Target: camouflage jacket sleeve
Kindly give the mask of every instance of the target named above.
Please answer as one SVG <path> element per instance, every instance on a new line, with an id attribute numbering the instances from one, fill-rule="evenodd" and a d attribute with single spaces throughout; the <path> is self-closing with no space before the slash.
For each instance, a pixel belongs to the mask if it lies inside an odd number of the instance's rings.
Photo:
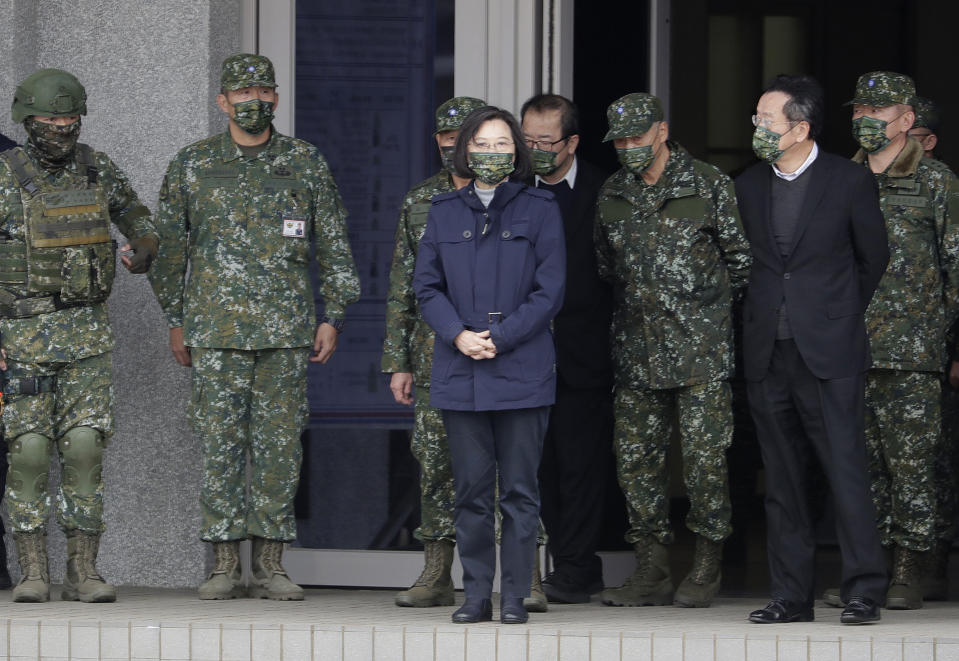
<path id="1" fill-rule="evenodd" d="M 943 297 L 947 327 L 952 326 L 959 316 L 959 180 L 949 169 L 944 169 L 941 173 L 945 182 L 939 193 L 942 197 L 934 202 L 937 213 L 936 223 L 940 241 L 939 250 L 943 282 Z"/>
<path id="2" fill-rule="evenodd" d="M 158 255 L 148 275 L 156 296 L 171 328 L 184 325 L 183 304 L 183 295 L 188 256 L 188 233 L 187 196 L 184 190 L 184 168 L 179 159 L 174 159 L 169 166 L 161 187 L 155 219 L 156 231 L 159 237 L 159 248 Z"/>
<path id="3" fill-rule="evenodd" d="M 319 279 L 319 292 L 324 301 L 326 316 L 343 318 L 346 306 L 360 298 L 360 284 L 351 249 L 346 226 L 347 215 L 328 165 L 323 157 L 317 152 L 317 180 L 313 189 L 314 201 L 314 230 Z"/>
<path id="4" fill-rule="evenodd" d="M 415 246 L 409 234 L 409 225 L 411 200 L 407 197 L 401 211 L 394 238 L 394 247 L 386 306 L 386 324 L 381 365 L 381 370 L 386 373 L 413 372 L 413 362 L 410 353 L 410 342 L 418 316 L 415 293 L 412 286 L 416 257 Z"/>
<path id="5" fill-rule="evenodd" d="M 715 201 L 717 230 L 720 246 L 734 294 L 741 292 L 747 283 L 752 259 L 750 250 L 738 211 L 733 183 L 727 176 L 724 175 L 714 180 L 712 193 Z"/>
<path id="6" fill-rule="evenodd" d="M 105 154 L 97 153 L 95 157 L 99 171 L 99 176 L 108 192 L 111 218 L 126 238 L 139 238 L 149 236 L 159 237 L 155 227 L 150 218 L 150 213 L 147 207 L 141 202 L 124 172 Z"/>

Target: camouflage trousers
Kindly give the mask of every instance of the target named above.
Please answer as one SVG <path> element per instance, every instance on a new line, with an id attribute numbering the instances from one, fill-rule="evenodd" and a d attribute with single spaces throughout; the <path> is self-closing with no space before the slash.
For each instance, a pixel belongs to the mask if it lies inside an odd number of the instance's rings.
<path id="1" fill-rule="evenodd" d="M 934 485 L 936 496 L 934 534 L 934 539 L 951 543 L 956 535 L 957 493 L 959 486 L 956 471 L 959 466 L 959 407 L 959 391 L 953 389 L 948 382 L 944 382 L 941 389 L 942 393 L 941 404 L 942 427 L 934 457 Z"/>
<path id="2" fill-rule="evenodd" d="M 8 360 L 7 379 L 55 376 L 55 391 L 29 395 L 10 395 L 4 397 L 3 426 L 9 449 L 14 450 L 18 438 L 27 433 L 37 433 L 51 440 L 51 451 L 56 448 L 61 470 L 61 481 L 57 493 L 57 522 L 64 531 L 77 530 L 93 533 L 103 533 L 103 474 L 96 475 L 96 486 L 92 494 L 86 495 L 79 493 L 70 479 L 63 479 L 64 459 L 56 442 L 69 430 L 76 427 L 88 427 L 98 430 L 102 435 L 103 445 L 107 444 L 114 431 L 113 413 L 112 363 L 111 352 L 68 363 L 25 363 Z M 42 481 L 40 498 L 25 501 L 15 474 L 15 466 L 11 464 L 8 475 L 6 496 L 12 531 L 29 532 L 44 529 L 50 512 L 51 496 L 47 492 L 46 480 Z"/>
<path id="3" fill-rule="evenodd" d="M 441 410 L 429 406 L 429 388 L 415 386 L 414 426 L 411 442 L 411 451 L 420 466 L 420 487 L 421 523 L 413 535 L 421 541 L 434 541 L 443 539 L 455 541 L 454 509 L 455 489 L 447 435 L 443 423 Z M 536 544 L 542 547 L 546 542 L 545 531 L 540 520 Z M 498 504 L 496 508 L 497 541 L 501 533 L 499 524 L 501 517 Z"/>
<path id="4" fill-rule="evenodd" d="M 194 432 L 204 449 L 204 457 L 200 500 L 202 517 L 201 539 L 210 542 L 238 540 L 253 536 L 290 542 L 297 536 L 293 502 L 298 483 L 302 452 L 300 436 L 308 421 L 306 378 L 309 351 L 306 347 L 254 350 L 192 348 L 193 388 L 191 415 Z M 252 465 L 247 499 L 247 458 Z"/>
<path id="5" fill-rule="evenodd" d="M 868 465 L 880 539 L 884 547 L 894 545 L 918 551 L 929 550 L 932 541 L 935 515 L 934 457 L 939 441 L 941 421 L 940 407 L 941 389 L 939 375 L 935 373 L 877 369 L 867 371 L 865 394 L 866 411 L 865 425 Z"/>
<path id="6" fill-rule="evenodd" d="M 420 541 L 455 540 L 455 528 L 453 516 L 455 492 L 448 442 L 440 410 L 429 406 L 429 388 L 415 386 L 414 426 L 411 442 L 411 450 L 420 465 L 420 487 L 421 523 L 413 534 Z"/>
<path id="7" fill-rule="evenodd" d="M 674 540 L 669 521 L 669 505 L 667 455 L 673 433 L 674 419 L 678 418 L 678 427 L 683 459 L 683 475 L 690 503 L 686 526 L 695 533 L 716 541 L 723 541 L 731 532 L 731 508 L 729 496 L 726 451 L 732 440 L 733 422 L 730 385 L 725 380 L 692 386 L 663 390 L 617 388 L 614 405 L 615 425 L 614 440 L 618 477 L 626 499 L 630 526 L 624 539 L 632 544 L 647 536 L 653 536 L 666 545 Z"/>

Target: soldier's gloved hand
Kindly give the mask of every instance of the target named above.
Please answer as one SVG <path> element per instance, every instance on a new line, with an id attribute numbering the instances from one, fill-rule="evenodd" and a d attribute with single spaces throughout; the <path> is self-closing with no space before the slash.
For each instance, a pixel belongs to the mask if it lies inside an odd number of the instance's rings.
<path id="1" fill-rule="evenodd" d="M 121 249 L 125 251 L 130 250 L 134 253 L 132 256 L 122 256 L 121 260 L 124 265 L 131 273 L 138 274 L 146 273 L 149 269 L 158 252 L 158 241 L 151 236 L 136 238 L 132 239 Z"/>

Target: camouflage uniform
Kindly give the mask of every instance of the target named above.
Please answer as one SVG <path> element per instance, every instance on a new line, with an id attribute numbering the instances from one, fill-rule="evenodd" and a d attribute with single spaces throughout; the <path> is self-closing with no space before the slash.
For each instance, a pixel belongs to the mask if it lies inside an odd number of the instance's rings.
<path id="1" fill-rule="evenodd" d="M 623 168 L 609 178 L 600 191 L 596 224 L 596 248 L 600 275 L 614 286 L 613 351 L 616 387 L 615 438 L 619 479 L 627 500 L 631 524 L 625 539 L 634 544 L 649 535 L 666 544 L 674 539 L 668 520 L 665 453 L 671 434 L 674 411 L 678 412 L 688 494 L 692 505 L 686 527 L 711 540 L 720 542 L 730 534 L 730 510 L 725 453 L 731 442 L 733 422 L 728 381 L 733 365 L 731 307 L 735 289 L 746 283 L 751 258 L 738 215 L 731 181 L 715 168 L 693 158 L 675 142 L 667 142 L 670 154 L 659 181 L 651 187 Z"/>
<path id="2" fill-rule="evenodd" d="M 933 460 L 940 435 L 940 377 L 946 361 L 944 329 L 955 319 L 959 273 L 959 228 L 954 224 L 959 215 L 959 184 L 945 165 L 925 157 L 918 142 L 911 138 L 886 171 L 876 175 L 889 239 L 890 263 L 867 310 L 866 320 L 874 366 L 866 375 L 866 435 L 880 534 L 883 543 L 917 551 L 928 550 L 932 541 L 935 510 Z M 865 163 L 865 152 L 860 151 L 853 159 Z"/>
<path id="3" fill-rule="evenodd" d="M 170 163 L 160 193 L 156 224 L 162 240 L 159 258 L 150 279 L 171 328 L 183 326 L 185 344 L 194 349 L 192 418 L 195 432 L 205 447 L 201 539 L 215 543 L 252 537 L 288 541 L 296 538 L 292 501 L 298 480 L 300 459 L 299 436 L 308 419 L 305 386 L 306 361 L 314 338 L 316 318 L 309 274 L 311 238 L 315 244 L 320 289 L 329 317 L 342 318 L 346 305 L 359 297 L 359 282 L 346 233 L 346 214 L 326 161 L 311 144 L 272 131 L 263 151 L 246 158 L 227 132 L 183 148 Z M 249 503 L 245 496 L 245 457 L 249 451 L 252 462 Z"/>
<path id="4" fill-rule="evenodd" d="M 56 442 L 72 427 L 87 426 L 100 432 L 105 446 L 114 432 L 111 352 L 114 342 L 105 302 L 77 306 L 19 318 L 10 315 L 8 304 L 14 300 L 31 298 L 24 286 L 13 283 L 4 274 L 0 287 L 0 334 L 8 359 L 4 402 L 3 427 L 12 454 L 18 452 L 17 438 L 32 431 Z M 97 183 L 109 201 L 109 217 L 126 237 L 157 237 L 147 209 L 140 201 L 124 173 L 103 153 L 91 152 Z M 93 534 L 102 533 L 103 484 L 99 469 L 92 477 L 95 485 L 94 494 L 79 495 L 75 477 L 67 470 L 58 491 L 58 522 L 65 531 L 78 530 Z M 13 532 L 33 532 L 44 528 L 51 504 L 44 479 L 36 497 L 24 497 L 31 490 L 11 471 L 6 496 Z M 26 242 L 23 210 L 20 186 L 8 163 L 0 158 L 0 231 L 4 256 L 9 259 L 7 251 Z M 40 184 L 42 192 L 88 188 L 88 170 L 73 158 L 62 171 L 47 176 Z M 51 390 L 41 385 L 39 394 L 18 394 L 15 383 L 38 377 L 39 384 L 54 384 Z M 100 287 L 110 287 L 116 265 L 112 257 L 103 272 L 96 274 Z M 29 143 L 23 149 L 37 168 L 41 159 Z"/>
<path id="5" fill-rule="evenodd" d="M 414 534 L 420 540 L 456 539 L 453 512 L 455 493 L 448 444 L 440 411 L 429 406 L 429 388 L 433 350 L 434 333 L 422 318 L 412 285 L 417 248 L 424 232 L 432 197 L 455 190 L 451 175 L 445 169 L 413 187 L 404 200 L 396 233 L 386 312 L 386 329 L 381 366 L 384 373 L 412 373 L 415 390 L 414 428 L 410 447 L 421 467 L 421 524 Z"/>

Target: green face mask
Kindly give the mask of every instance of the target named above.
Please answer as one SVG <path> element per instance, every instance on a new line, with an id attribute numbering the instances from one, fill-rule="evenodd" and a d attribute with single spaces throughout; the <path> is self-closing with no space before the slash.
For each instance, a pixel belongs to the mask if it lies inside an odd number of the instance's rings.
<path id="1" fill-rule="evenodd" d="M 469 168 L 475 174 L 477 179 L 487 185 L 495 185 L 499 183 L 515 170 L 514 153 L 493 153 L 471 152 L 467 155 Z"/>
<path id="2" fill-rule="evenodd" d="M 556 171 L 559 167 L 557 160 L 558 152 L 546 151 L 532 148 L 531 152 L 533 172 L 538 175 L 543 176 L 549 175 Z"/>
<path id="3" fill-rule="evenodd" d="M 619 163 L 633 174 L 639 176 L 651 166 L 655 158 L 651 145 L 624 149 L 616 149 Z"/>
<path id="4" fill-rule="evenodd" d="M 232 104 L 235 111 L 233 120 L 245 132 L 255 135 L 259 135 L 269 127 L 274 117 L 273 109 L 275 103 L 263 101 L 259 99 L 253 99 L 248 101 Z"/>
<path id="5" fill-rule="evenodd" d="M 80 119 L 73 123 L 65 126 L 59 126 L 41 122 L 32 117 L 28 117 L 24 122 L 24 127 L 28 135 L 28 143 L 39 153 L 41 164 L 47 169 L 60 169 L 65 166 L 74 153 L 78 140 L 81 127 Z"/>
<path id="6" fill-rule="evenodd" d="M 861 116 L 852 120 L 852 130 L 853 136 L 857 143 L 868 153 L 873 153 L 881 150 L 890 144 L 891 139 L 886 136 L 886 130 L 888 125 L 887 121 L 865 116 Z"/>
<path id="7" fill-rule="evenodd" d="M 778 134 L 762 126 L 756 126 L 752 140 L 752 149 L 757 158 L 770 164 L 774 163 L 781 157 L 785 150 L 779 149 L 779 144 L 783 134 Z"/>
<path id="8" fill-rule="evenodd" d="M 453 155 L 455 148 L 454 146 L 440 146 L 441 157 L 441 161 L 444 169 L 451 173 L 454 173 Z"/>

